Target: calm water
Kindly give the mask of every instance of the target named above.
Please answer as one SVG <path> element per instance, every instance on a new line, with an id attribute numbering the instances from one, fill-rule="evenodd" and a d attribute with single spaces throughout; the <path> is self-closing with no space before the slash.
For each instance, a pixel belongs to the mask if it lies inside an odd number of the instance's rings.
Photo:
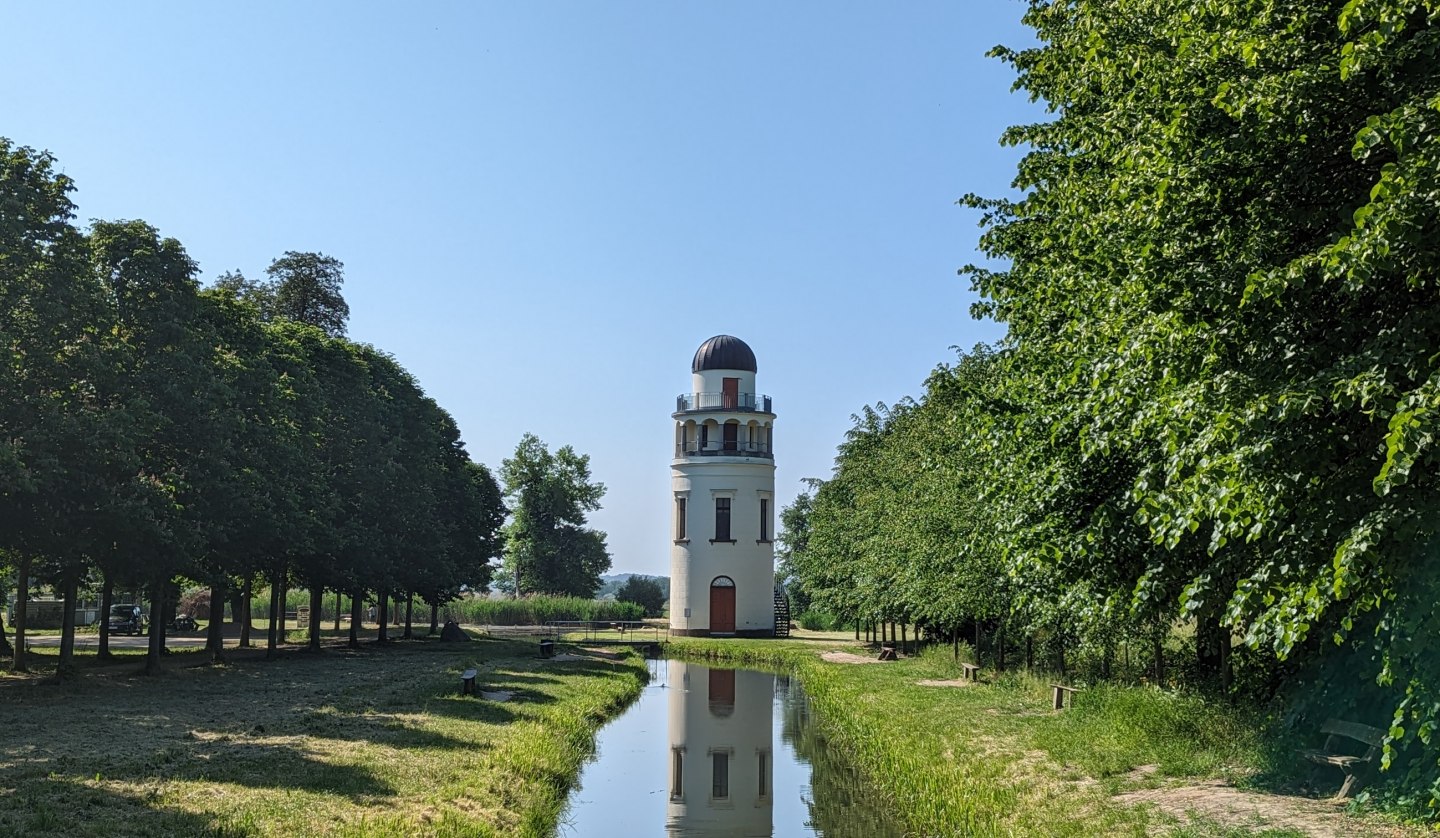
<path id="1" fill-rule="evenodd" d="M 651 681 L 635 704 L 599 732 L 596 757 L 583 771 L 559 832 L 571 838 L 670 836 L 824 836 L 828 838 L 883 838 L 904 833 L 884 812 L 870 807 L 876 797 L 829 750 L 813 724 L 811 712 L 798 682 L 782 675 L 747 669 L 717 669 L 683 661 L 651 661 Z"/>

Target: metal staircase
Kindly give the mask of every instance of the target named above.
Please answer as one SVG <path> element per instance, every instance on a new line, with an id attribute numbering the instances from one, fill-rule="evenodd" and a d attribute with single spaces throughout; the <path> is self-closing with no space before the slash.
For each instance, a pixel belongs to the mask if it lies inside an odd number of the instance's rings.
<path id="1" fill-rule="evenodd" d="M 783 638 L 790 636 L 790 626 L 791 622 L 789 600 L 782 585 L 776 584 L 774 588 L 774 637 Z"/>

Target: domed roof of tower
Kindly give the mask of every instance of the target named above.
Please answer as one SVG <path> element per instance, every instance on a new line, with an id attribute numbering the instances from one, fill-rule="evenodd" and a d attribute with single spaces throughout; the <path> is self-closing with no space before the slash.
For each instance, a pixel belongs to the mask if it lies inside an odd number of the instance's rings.
<path id="1" fill-rule="evenodd" d="M 717 335 L 707 340 L 697 349 L 692 364 L 692 373 L 697 373 L 707 370 L 736 370 L 758 372 L 754 353 L 744 341 L 729 335 Z"/>

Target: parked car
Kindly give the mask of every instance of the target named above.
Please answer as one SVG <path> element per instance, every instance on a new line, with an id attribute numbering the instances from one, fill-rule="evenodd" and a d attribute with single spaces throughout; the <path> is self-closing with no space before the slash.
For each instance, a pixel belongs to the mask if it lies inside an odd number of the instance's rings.
<path id="1" fill-rule="evenodd" d="M 143 635 L 146 630 L 146 618 L 140 606 L 131 604 L 111 605 L 107 622 L 109 634 L 120 634 Z"/>

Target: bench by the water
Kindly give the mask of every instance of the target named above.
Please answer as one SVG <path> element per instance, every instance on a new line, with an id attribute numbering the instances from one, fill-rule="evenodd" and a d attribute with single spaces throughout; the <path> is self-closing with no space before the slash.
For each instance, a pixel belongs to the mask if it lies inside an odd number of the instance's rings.
<path id="1" fill-rule="evenodd" d="M 1328 735 L 1323 749 L 1305 749 L 1300 754 L 1309 761 L 1319 765 L 1331 765 L 1339 768 L 1345 773 L 1345 780 L 1336 797 L 1341 799 L 1351 797 L 1368 778 L 1382 747 L 1385 732 L 1367 725 L 1331 718 L 1321 726 L 1321 732 Z M 1340 751 L 1340 738 L 1350 739 L 1369 746 L 1362 756 L 1346 754 Z"/>
<path id="2" fill-rule="evenodd" d="M 477 669 L 470 668 L 461 673 L 461 695 L 471 695 L 476 694 L 476 685 Z"/>
<path id="3" fill-rule="evenodd" d="M 1078 688 L 1052 683 L 1051 686 L 1053 690 L 1053 709 L 1058 710 L 1064 709 L 1068 695 L 1070 705 L 1073 706 L 1074 694 L 1082 690 Z"/>
<path id="4" fill-rule="evenodd" d="M 966 680 L 978 682 L 978 674 L 981 668 L 978 664 L 966 663 L 962 663 L 961 666 L 964 671 L 964 676 Z"/>

